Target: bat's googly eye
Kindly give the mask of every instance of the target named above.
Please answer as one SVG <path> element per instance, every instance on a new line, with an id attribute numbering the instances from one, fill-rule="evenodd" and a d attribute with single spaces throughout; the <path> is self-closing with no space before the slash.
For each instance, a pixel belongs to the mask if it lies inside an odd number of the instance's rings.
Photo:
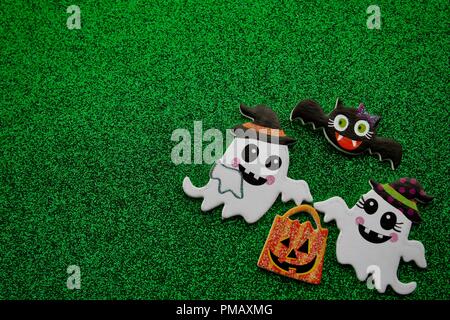
<path id="1" fill-rule="evenodd" d="M 371 198 L 365 201 L 364 202 L 363 207 L 365 212 L 370 215 L 374 214 L 377 211 L 378 207 L 378 202 L 374 199 Z"/>
<path id="2" fill-rule="evenodd" d="M 348 118 L 346 116 L 342 115 L 337 115 L 334 119 L 334 128 L 338 131 L 343 131 L 347 129 L 349 122 Z"/>
<path id="3" fill-rule="evenodd" d="M 276 170 L 280 168 L 282 163 L 281 158 L 278 156 L 270 156 L 266 161 L 265 166 L 270 170 Z"/>
<path id="4" fill-rule="evenodd" d="M 360 120 L 355 123 L 354 130 L 356 134 L 357 135 L 361 137 L 367 135 L 370 129 L 370 126 L 368 122 L 364 120 Z"/>
<path id="5" fill-rule="evenodd" d="M 385 213 L 384 213 L 380 220 L 380 224 L 382 228 L 386 230 L 390 230 L 394 228 L 396 226 L 397 222 L 397 218 L 395 214 L 391 212 L 387 212 Z"/>
<path id="6" fill-rule="evenodd" d="M 249 144 L 243 149 L 242 154 L 242 159 L 246 162 L 252 162 L 257 159 L 259 154 L 259 150 L 257 146 L 254 144 Z"/>

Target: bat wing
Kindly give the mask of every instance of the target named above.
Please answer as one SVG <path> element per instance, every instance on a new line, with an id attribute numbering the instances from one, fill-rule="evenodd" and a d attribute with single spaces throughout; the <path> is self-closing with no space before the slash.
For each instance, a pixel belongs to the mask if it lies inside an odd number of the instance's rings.
<path id="1" fill-rule="evenodd" d="M 309 123 L 313 124 L 314 129 L 323 128 L 327 126 L 328 118 L 326 114 L 323 111 L 320 105 L 316 102 L 312 100 L 303 100 L 292 110 L 290 118 L 291 121 L 298 119 L 300 119 L 304 124 Z"/>
<path id="2" fill-rule="evenodd" d="M 375 154 L 378 155 L 381 161 L 388 161 L 391 163 L 392 169 L 396 169 L 400 164 L 402 157 L 402 146 L 396 141 L 391 139 L 378 137 L 374 137 L 371 145 L 369 150 L 371 154 Z"/>

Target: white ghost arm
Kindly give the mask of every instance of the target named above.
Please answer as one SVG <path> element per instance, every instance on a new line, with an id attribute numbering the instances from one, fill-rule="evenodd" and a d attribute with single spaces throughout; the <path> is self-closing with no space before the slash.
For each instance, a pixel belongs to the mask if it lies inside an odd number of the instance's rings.
<path id="1" fill-rule="evenodd" d="M 336 220 L 337 225 L 340 230 L 346 223 L 347 218 L 349 217 L 348 212 L 349 214 L 349 209 L 345 201 L 341 198 L 336 196 L 324 201 L 315 203 L 314 206 L 317 210 L 324 213 L 324 222 L 329 222 L 333 220 Z"/>
<path id="2" fill-rule="evenodd" d="M 287 177 L 283 184 L 281 185 L 280 190 L 282 197 L 282 202 L 287 202 L 292 199 L 297 205 L 301 204 L 303 201 L 312 202 L 313 200 L 312 196 L 310 192 L 308 184 L 303 180 L 294 180 Z"/>
<path id="3" fill-rule="evenodd" d="M 402 257 L 404 261 L 408 262 L 412 260 L 421 268 L 425 268 L 427 265 L 425 258 L 425 249 L 422 243 L 418 241 L 412 240 L 408 240 L 402 248 Z"/>

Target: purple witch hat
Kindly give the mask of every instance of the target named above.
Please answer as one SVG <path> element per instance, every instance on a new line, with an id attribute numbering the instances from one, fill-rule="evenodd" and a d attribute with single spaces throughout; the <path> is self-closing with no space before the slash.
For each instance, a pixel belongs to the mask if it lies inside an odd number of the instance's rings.
<path id="1" fill-rule="evenodd" d="M 372 180 L 370 180 L 373 190 L 389 203 L 399 210 L 410 220 L 416 223 L 421 221 L 417 206 L 417 202 L 428 203 L 432 201 L 433 197 L 428 195 L 418 181 L 413 178 L 402 178 L 390 184 L 381 184 Z"/>

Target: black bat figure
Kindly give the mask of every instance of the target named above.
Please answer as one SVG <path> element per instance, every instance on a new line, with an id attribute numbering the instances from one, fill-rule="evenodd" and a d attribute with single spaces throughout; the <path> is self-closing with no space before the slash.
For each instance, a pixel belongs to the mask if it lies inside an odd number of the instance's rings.
<path id="1" fill-rule="evenodd" d="M 339 150 L 347 154 L 354 155 L 361 154 L 365 152 L 378 155 L 381 160 L 386 160 L 390 162 L 393 170 L 398 167 L 402 158 L 402 146 L 397 142 L 391 139 L 383 138 L 376 136 L 376 130 L 381 117 L 368 114 L 365 109 L 364 105 L 360 104 L 358 108 L 354 108 L 344 107 L 341 101 L 338 98 L 334 109 L 330 114 L 326 115 L 320 105 L 316 102 L 312 100 L 305 100 L 300 102 L 292 111 L 290 117 L 291 121 L 298 119 L 304 124 L 311 123 L 314 129 L 322 128 L 326 138 L 331 144 Z"/>

